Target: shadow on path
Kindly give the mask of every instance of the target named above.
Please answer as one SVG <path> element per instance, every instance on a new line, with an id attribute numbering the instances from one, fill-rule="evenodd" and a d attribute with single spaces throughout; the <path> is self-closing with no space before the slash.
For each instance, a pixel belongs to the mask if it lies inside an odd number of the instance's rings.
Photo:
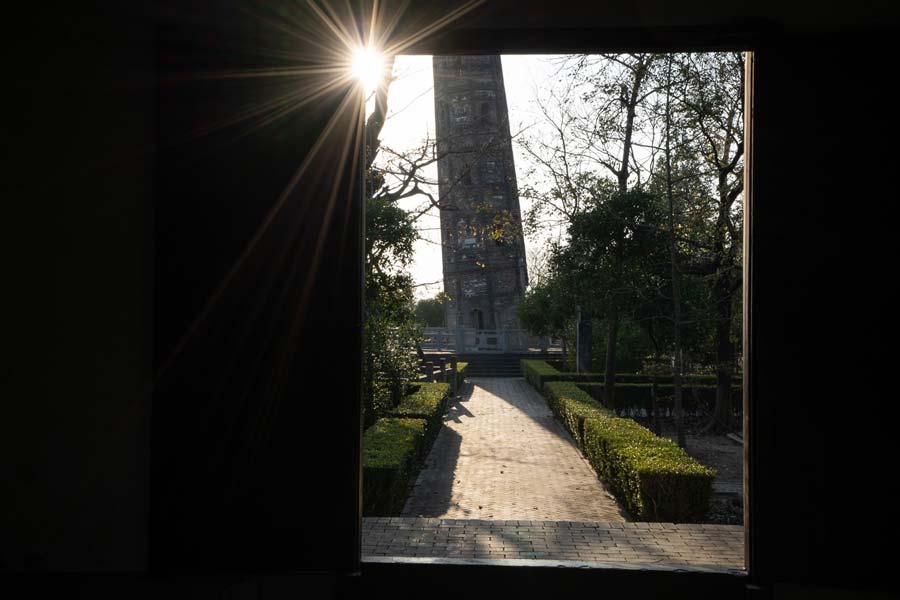
<path id="1" fill-rule="evenodd" d="M 445 514 L 450 509 L 456 467 L 463 438 L 456 431 L 443 426 L 420 472 L 402 512 L 402 516 L 425 517 L 433 517 Z M 435 463 L 439 464 L 440 468 L 435 468 Z"/>
<path id="2" fill-rule="evenodd" d="M 505 519 L 624 522 L 628 517 L 596 475 L 567 431 L 555 420 L 544 399 L 521 378 L 473 378 L 462 388 L 462 396 L 451 402 L 442 428 L 413 487 L 401 514 L 410 517 L 473 519 Z"/>

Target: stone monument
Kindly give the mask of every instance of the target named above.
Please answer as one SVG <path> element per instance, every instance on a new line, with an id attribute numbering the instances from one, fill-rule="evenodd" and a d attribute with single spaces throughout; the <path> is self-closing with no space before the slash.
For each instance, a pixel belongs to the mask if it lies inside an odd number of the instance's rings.
<path id="1" fill-rule="evenodd" d="M 452 329 L 501 330 L 518 329 L 516 305 L 523 296 L 527 283 L 526 260 L 506 98 L 500 57 L 495 55 L 479 56 L 433 56 L 437 165 L 438 171 L 444 290 L 449 299 L 446 305 L 446 325 Z"/>

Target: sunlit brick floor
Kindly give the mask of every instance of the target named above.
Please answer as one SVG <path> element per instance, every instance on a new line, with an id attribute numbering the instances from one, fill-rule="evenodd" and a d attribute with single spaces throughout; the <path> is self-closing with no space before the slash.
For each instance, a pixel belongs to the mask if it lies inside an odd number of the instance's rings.
<path id="1" fill-rule="evenodd" d="M 472 378 L 463 390 L 462 398 L 452 403 L 442 429 L 399 517 L 363 519 L 363 556 L 376 560 L 387 557 L 553 561 L 585 563 L 617 563 L 701 567 L 725 571 L 743 569 L 743 530 L 740 526 L 651 523 L 626 523 L 627 516 L 585 460 L 571 437 L 554 418 L 542 397 L 523 378 Z"/>
<path id="2" fill-rule="evenodd" d="M 656 523 L 603 523 L 581 522 L 441 519 L 392 517 L 388 518 L 365 518 L 363 528 L 363 557 L 401 557 L 465 559 L 519 559 L 593 563 L 610 563 L 623 562 L 635 565 L 660 565 L 682 567 L 703 567 L 723 571 L 743 569 L 743 531 L 740 526 L 724 525 L 695 525 Z"/>
<path id="3" fill-rule="evenodd" d="M 616 501 L 601 482 L 570 436 L 556 420 L 542 397 L 522 378 L 470 378 L 460 400 L 452 403 L 442 427 L 403 511 L 401 516 L 469 519 L 625 522 L 625 516 Z"/>

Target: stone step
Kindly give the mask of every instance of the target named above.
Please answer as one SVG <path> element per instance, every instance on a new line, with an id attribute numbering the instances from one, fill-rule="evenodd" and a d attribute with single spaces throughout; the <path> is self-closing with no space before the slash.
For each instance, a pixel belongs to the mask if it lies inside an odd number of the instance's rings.
<path id="1" fill-rule="evenodd" d="M 741 496 L 743 488 L 741 480 L 715 480 L 712 486 L 713 494 L 719 495 L 736 496 Z"/>
<path id="2" fill-rule="evenodd" d="M 559 358 L 555 355 L 545 355 L 522 353 L 471 353 L 458 355 L 458 361 L 468 363 L 467 375 L 471 377 L 501 377 L 506 378 L 521 377 L 521 360 L 525 358 Z M 429 360 L 437 360 L 441 355 L 426 355 Z"/>

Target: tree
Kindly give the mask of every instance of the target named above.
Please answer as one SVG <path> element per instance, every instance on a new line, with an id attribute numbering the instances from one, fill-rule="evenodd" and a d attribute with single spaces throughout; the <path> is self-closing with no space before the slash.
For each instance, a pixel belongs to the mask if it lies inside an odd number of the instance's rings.
<path id="1" fill-rule="evenodd" d="M 547 336 L 565 338 L 571 316 L 574 312 L 570 296 L 566 294 L 566 289 L 559 279 L 551 275 L 530 286 L 517 306 L 517 317 L 522 327 L 531 335 L 541 337 Z"/>
<path id="2" fill-rule="evenodd" d="M 594 288 L 595 295 L 577 294 L 601 316 L 608 330 L 604 370 L 608 397 L 614 394 L 617 340 L 622 322 L 635 322 L 652 338 L 658 360 L 664 353 L 673 356 L 676 380 L 694 359 L 714 366 L 717 377 L 717 400 L 710 428 L 728 428 L 732 419 L 731 396 L 732 373 L 736 362 L 734 317 L 740 288 L 742 162 L 743 152 L 743 55 L 736 53 L 664 55 L 624 54 L 567 58 L 561 70 L 568 83 L 539 104 L 549 136 L 533 136 L 524 145 L 537 164 L 543 180 L 523 188 L 535 203 L 526 220 L 530 231 L 551 223 L 569 229 L 597 198 L 598 178 L 621 194 L 638 190 L 659 198 L 663 209 L 657 226 L 667 249 L 650 271 L 658 297 L 624 300 L 635 281 L 628 276 L 629 265 L 615 265 L 615 252 L 605 259 L 613 263 L 596 265 L 598 278 L 572 279 L 570 293 L 589 280 L 602 281 L 606 289 Z M 706 335 L 712 353 L 700 343 Z"/>
<path id="3" fill-rule="evenodd" d="M 622 318 L 634 320 L 644 307 L 655 304 L 661 289 L 668 283 L 664 272 L 659 271 L 665 247 L 659 224 L 662 217 L 662 208 L 657 197 L 644 191 L 634 190 L 623 192 L 598 180 L 596 196 L 590 208 L 575 216 L 568 230 L 568 244 L 559 248 L 553 259 L 555 268 L 567 290 L 581 307 L 593 315 L 605 319 L 609 325 L 612 350 L 614 353 Z M 610 409 L 615 407 L 614 379 L 605 383 L 605 400 Z M 615 365 L 615 357 L 606 356 L 607 369 Z"/>
<path id="4" fill-rule="evenodd" d="M 534 208 L 528 218 L 533 228 L 543 214 L 552 213 L 569 223 L 586 205 L 584 200 L 592 198 L 600 170 L 610 177 L 619 194 L 625 195 L 631 187 L 640 188 L 653 167 L 653 152 L 642 158 L 636 150 L 636 132 L 645 122 L 643 112 L 650 97 L 659 90 L 652 86 L 651 71 L 660 55 L 648 54 L 609 54 L 596 56 L 578 56 L 564 64 L 561 70 L 569 82 L 562 95 L 550 97 L 557 102 L 553 109 L 539 102 L 542 112 L 554 135 L 552 140 L 534 140 L 523 145 L 552 183 L 549 190 L 540 192 L 531 187 L 525 190 L 535 199 Z M 614 396 L 617 339 L 621 319 L 619 303 L 614 302 L 604 307 L 607 326 L 607 343 L 604 366 L 606 393 L 611 402 Z M 581 368 L 590 368 L 591 312 L 583 309 L 579 326 L 579 354 L 587 354 L 587 360 L 579 360 Z M 577 103 L 569 102 L 574 98 L 588 109 L 579 112 Z"/>
<path id="5" fill-rule="evenodd" d="M 707 430 L 733 430 L 732 384 L 736 353 L 733 331 L 734 309 L 742 283 L 741 257 L 742 253 L 742 206 L 740 200 L 743 190 L 744 59 L 742 52 L 675 55 L 673 59 L 679 74 L 679 83 L 671 87 L 675 101 L 674 111 L 679 119 L 683 139 L 674 176 L 680 181 L 673 193 L 682 195 L 691 210 L 685 212 L 683 224 L 686 234 L 677 235 L 680 248 L 678 272 L 701 277 L 709 291 L 714 328 L 715 368 L 717 382 L 716 403 Z"/>
<path id="6" fill-rule="evenodd" d="M 422 299 L 418 300 L 415 307 L 415 313 L 417 322 L 427 327 L 445 327 L 445 316 L 444 297 L 442 293 L 438 293 L 435 297 Z"/>
<path id="7" fill-rule="evenodd" d="M 665 190 L 667 211 L 666 215 L 668 228 L 667 245 L 670 263 L 673 316 L 674 367 L 673 371 L 674 403 L 677 442 L 680 447 L 686 447 L 681 379 L 684 373 L 684 359 L 682 341 L 682 281 L 675 237 L 675 215 L 672 170 L 672 151 L 671 144 L 673 119 L 672 114 L 672 56 L 668 55 L 666 62 L 665 124 Z"/>
<path id="8" fill-rule="evenodd" d="M 409 192 L 409 180 L 397 186 L 388 184 L 383 168 L 373 166 L 381 148 L 379 135 L 385 119 L 390 78 L 386 77 L 376 91 L 375 109 L 366 122 L 366 229 L 365 252 L 364 396 L 363 417 L 366 428 L 398 402 L 403 393 L 404 382 L 415 377 L 417 364 L 415 349 L 422 335 L 415 322 L 412 280 L 407 269 L 413 258 L 413 245 L 418 235 L 412 216 L 396 203 Z M 389 74 L 393 63 L 390 58 L 385 69 Z"/>

